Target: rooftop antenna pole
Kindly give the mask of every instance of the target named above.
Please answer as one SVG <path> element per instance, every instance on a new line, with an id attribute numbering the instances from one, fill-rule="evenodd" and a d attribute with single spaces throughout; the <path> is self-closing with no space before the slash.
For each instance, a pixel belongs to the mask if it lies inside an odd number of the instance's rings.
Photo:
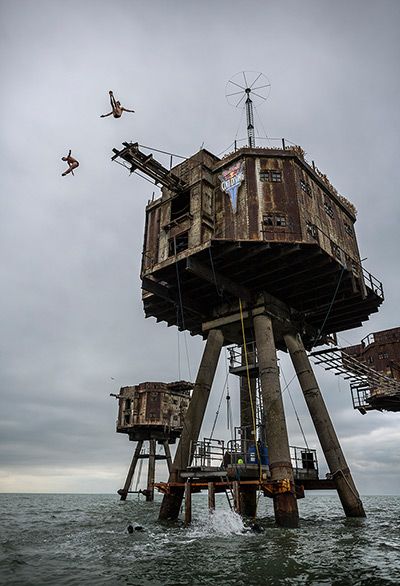
<path id="1" fill-rule="evenodd" d="M 266 101 L 270 92 L 271 84 L 264 74 L 252 71 L 243 71 L 234 75 L 226 84 L 226 97 L 228 102 L 237 108 L 246 108 L 247 130 L 248 146 L 251 148 L 255 147 L 254 107 Z"/>
<path id="2" fill-rule="evenodd" d="M 245 103 L 246 107 L 247 128 L 248 144 L 249 147 L 252 148 L 255 146 L 254 123 L 253 106 L 253 102 L 250 96 L 251 92 L 251 88 L 246 88 L 245 91 L 247 95 L 247 98 Z"/>

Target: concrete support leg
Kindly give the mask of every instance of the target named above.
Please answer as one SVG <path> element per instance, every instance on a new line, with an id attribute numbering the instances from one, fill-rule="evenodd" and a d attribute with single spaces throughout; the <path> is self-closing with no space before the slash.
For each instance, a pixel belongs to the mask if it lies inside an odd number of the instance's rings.
<path id="1" fill-rule="evenodd" d="M 192 507 L 191 496 L 192 492 L 191 489 L 191 485 L 189 481 L 188 480 L 185 484 L 184 494 L 185 500 L 185 513 L 184 522 L 185 526 L 187 526 L 191 523 L 192 519 Z"/>
<path id="2" fill-rule="evenodd" d="M 352 477 L 331 420 L 312 368 L 299 334 L 288 334 L 283 337 L 288 349 L 313 422 L 330 471 L 332 473 L 345 514 L 349 517 L 365 517 L 365 511 Z"/>
<path id="3" fill-rule="evenodd" d="M 130 466 L 126 480 L 123 488 L 118 490 L 118 494 L 122 497 L 120 500 L 126 500 L 128 493 L 129 489 L 130 489 L 134 473 L 139 457 L 143 445 L 143 441 L 138 441 Z"/>
<path id="4" fill-rule="evenodd" d="M 175 482 L 180 480 L 180 471 L 186 469 L 191 463 L 193 456 L 193 445 L 198 439 L 211 388 L 223 343 L 223 335 L 221 331 L 216 329 L 209 332 L 196 380 L 188 410 L 185 417 L 185 421 L 182 433 L 177 449 L 169 478 L 169 482 Z M 174 492 L 164 495 L 160 510 L 159 519 L 175 519 L 178 517 L 183 497 L 183 488 L 175 488 Z"/>
<path id="5" fill-rule="evenodd" d="M 272 480 L 288 480 L 290 484 L 289 490 L 275 494 L 273 499 L 276 524 L 284 527 L 298 527 L 299 518 L 296 498 L 294 488 L 294 480 L 289 448 L 287 431 L 281 391 L 274 338 L 271 319 L 266 315 L 259 315 L 254 318 L 254 326 L 257 349 L 263 406 L 266 426 L 266 437 L 269 453 L 270 468 Z"/>
<path id="6" fill-rule="evenodd" d="M 216 506 L 215 499 L 215 487 L 214 483 L 210 482 L 208 484 L 208 507 L 210 512 L 214 511 Z"/>
<path id="7" fill-rule="evenodd" d="M 166 457 L 167 465 L 169 473 L 171 473 L 172 465 L 172 461 L 170 449 L 168 442 L 169 441 L 164 441 L 163 444 Z"/>
<path id="8" fill-rule="evenodd" d="M 253 491 L 240 492 L 240 508 L 242 516 L 248 517 L 255 518 L 257 510 L 257 494 L 255 490 Z"/>
<path id="9" fill-rule="evenodd" d="M 155 465 L 156 459 L 155 461 L 156 451 L 156 440 L 152 439 L 149 442 L 150 446 L 149 451 L 148 470 L 147 485 L 146 497 L 146 501 L 151 502 L 154 500 L 154 491 L 155 469 Z"/>

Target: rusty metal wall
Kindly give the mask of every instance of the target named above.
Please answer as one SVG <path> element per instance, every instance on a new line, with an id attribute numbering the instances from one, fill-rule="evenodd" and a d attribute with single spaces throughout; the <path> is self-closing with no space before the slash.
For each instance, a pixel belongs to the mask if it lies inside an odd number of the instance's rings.
<path id="1" fill-rule="evenodd" d="M 191 250 L 207 243 L 212 239 L 293 242 L 317 244 L 331 256 L 349 268 L 352 262 L 359 263 L 359 254 L 354 227 L 355 219 L 352 204 L 345 205 L 346 200 L 337 194 L 323 174 L 318 175 L 294 150 L 252 149 L 242 149 L 222 160 L 203 150 L 172 169 L 174 174 L 187 181 L 190 201 L 190 212 L 179 220 L 171 221 L 171 202 L 177 195 L 164 188 L 161 198 L 147 207 L 147 212 L 143 267 L 147 269 L 169 260 L 173 261 L 170 240 L 188 232 L 188 247 L 184 256 L 189 256 Z M 234 212 L 229 194 L 221 190 L 220 174 L 238 161 L 244 161 L 245 180 L 238 189 L 237 208 Z M 261 180 L 265 172 L 280 173 L 281 181 Z"/>

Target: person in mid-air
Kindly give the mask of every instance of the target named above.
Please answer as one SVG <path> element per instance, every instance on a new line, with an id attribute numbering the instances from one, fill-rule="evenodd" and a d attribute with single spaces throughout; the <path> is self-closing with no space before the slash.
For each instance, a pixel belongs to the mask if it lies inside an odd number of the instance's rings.
<path id="1" fill-rule="evenodd" d="M 75 169 L 79 166 L 79 162 L 74 158 L 71 155 L 71 150 L 69 150 L 69 152 L 67 156 L 66 157 L 62 157 L 62 160 L 67 162 L 69 167 L 66 171 L 62 173 L 62 176 L 66 176 L 67 174 L 72 173 L 73 176 L 74 174 L 74 169 Z"/>
<path id="2" fill-rule="evenodd" d="M 110 89 L 109 93 L 110 97 L 111 107 L 112 108 L 111 112 L 104 115 L 99 116 L 102 117 L 106 117 L 111 115 L 115 118 L 119 118 L 121 117 L 123 112 L 129 112 L 133 113 L 136 111 L 128 109 L 127 109 L 121 105 L 120 101 L 116 101 L 112 91 Z"/>

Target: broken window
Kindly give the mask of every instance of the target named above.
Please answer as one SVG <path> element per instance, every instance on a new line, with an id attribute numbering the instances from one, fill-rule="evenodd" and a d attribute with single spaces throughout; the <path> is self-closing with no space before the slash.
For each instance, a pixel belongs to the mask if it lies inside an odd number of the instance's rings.
<path id="1" fill-rule="evenodd" d="M 188 214 L 190 211 L 190 191 L 189 190 L 178 193 L 171 200 L 171 213 L 170 217 L 171 221 L 175 220 L 183 216 Z"/>
<path id="2" fill-rule="evenodd" d="M 269 214 L 264 214 L 263 217 L 263 227 L 273 226 L 278 227 L 283 227 L 287 226 L 287 216 L 283 214 L 279 213 L 271 213 Z"/>
<path id="3" fill-rule="evenodd" d="M 329 216 L 332 218 L 334 217 L 334 213 L 333 208 L 329 201 L 325 200 L 324 203 L 324 209 L 328 216 Z"/>
<path id="4" fill-rule="evenodd" d="M 312 192 L 310 184 L 309 184 L 302 179 L 301 178 L 300 183 L 301 189 L 310 196 L 312 196 Z"/>
<path id="5" fill-rule="evenodd" d="M 346 222 L 344 222 L 344 229 L 347 234 L 351 237 L 353 237 L 354 236 L 352 227 Z"/>
<path id="6" fill-rule="evenodd" d="M 275 170 L 261 170 L 259 174 L 260 181 L 266 182 L 270 181 L 271 182 L 281 182 L 282 180 L 282 175 L 281 171 Z"/>
<path id="7" fill-rule="evenodd" d="M 184 232 L 168 240 L 168 257 L 173 256 L 178 253 L 187 249 L 188 247 L 188 232 Z"/>
<path id="8" fill-rule="evenodd" d="M 340 260 L 342 260 L 342 252 L 339 246 L 333 242 L 331 242 L 331 247 L 333 255 Z"/>
<path id="9" fill-rule="evenodd" d="M 274 218 L 273 214 L 265 214 L 263 217 L 263 222 L 264 226 L 273 226 L 274 224 Z"/>
<path id="10" fill-rule="evenodd" d="M 280 171 L 275 170 L 271 170 L 270 174 L 271 178 L 271 182 L 281 182 L 282 180 L 282 175 Z"/>
<path id="11" fill-rule="evenodd" d="M 286 217 L 283 215 L 277 215 L 275 216 L 275 220 L 276 226 L 278 226 L 282 227 L 286 226 Z"/>
<path id="12" fill-rule="evenodd" d="M 309 222 L 307 222 L 307 234 L 316 240 L 318 240 L 318 231 L 317 226 Z"/>

